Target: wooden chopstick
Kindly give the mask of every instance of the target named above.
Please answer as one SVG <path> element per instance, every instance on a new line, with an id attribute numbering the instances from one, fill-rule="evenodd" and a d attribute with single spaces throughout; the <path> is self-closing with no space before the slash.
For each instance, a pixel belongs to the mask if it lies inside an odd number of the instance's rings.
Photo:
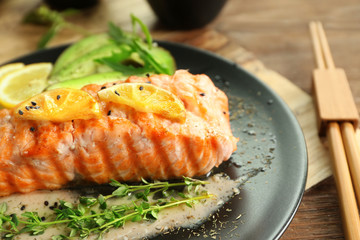
<path id="1" fill-rule="evenodd" d="M 360 221 L 358 207 L 356 203 L 356 198 L 360 207 L 360 151 L 356 142 L 355 133 L 354 129 L 357 125 L 358 121 L 358 114 L 343 70 L 335 68 L 334 60 L 333 60 L 325 33 L 320 22 L 310 22 L 310 29 L 316 60 L 318 67 L 314 72 L 314 85 L 315 97 L 319 113 L 319 133 L 322 134 L 325 132 L 328 139 L 332 158 L 332 164 L 334 176 L 337 188 L 343 221 L 345 235 L 347 239 L 360 239 Z M 343 111 L 344 108 L 349 108 L 349 111 Z M 354 188 L 357 195 L 355 199 Z"/>
<path id="2" fill-rule="evenodd" d="M 316 22 L 317 25 L 318 35 L 319 36 L 323 54 L 325 62 L 326 68 L 328 69 L 335 68 L 335 66 L 332 55 L 330 51 L 329 45 L 321 22 Z"/>

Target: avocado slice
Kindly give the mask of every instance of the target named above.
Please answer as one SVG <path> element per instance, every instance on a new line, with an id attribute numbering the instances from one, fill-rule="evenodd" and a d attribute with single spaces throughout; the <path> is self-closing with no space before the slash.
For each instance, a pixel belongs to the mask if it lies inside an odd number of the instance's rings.
<path id="1" fill-rule="evenodd" d="M 119 46 L 112 42 L 110 42 L 105 45 L 103 45 L 91 51 L 76 59 L 60 70 L 52 75 L 49 80 L 49 84 L 54 84 L 58 82 L 69 80 L 86 76 L 96 73 L 100 64 L 94 61 L 97 59 L 104 57 L 110 56 L 114 53 L 123 53 L 125 59 L 129 54 L 129 49 L 126 49 L 126 45 Z M 105 66 L 101 66 L 102 71 L 114 71 L 108 66 L 108 70 L 104 70 Z"/>
<path id="2" fill-rule="evenodd" d="M 126 43 L 120 44 L 113 41 L 107 33 L 102 34 L 92 35 L 83 39 L 66 49 L 59 57 L 55 64 L 48 82 L 50 86 L 64 81 L 71 81 L 76 80 L 80 82 L 86 80 L 78 80 L 90 75 L 105 72 L 112 72 L 115 70 L 122 72 L 121 67 L 120 69 L 110 67 L 110 65 L 101 63 L 98 59 L 103 59 L 108 57 L 115 56 L 119 64 L 132 65 L 135 67 L 140 67 L 136 74 L 142 74 L 141 68 L 144 64 L 144 61 L 140 58 L 139 53 L 135 52 L 133 48 L 125 44 Z M 150 49 L 147 43 L 138 41 L 139 42 L 164 70 L 167 70 L 161 73 L 168 73 L 173 74 L 176 69 L 175 61 L 170 52 L 163 48 L 154 45 Z M 144 69 L 144 75 L 149 72 L 149 69 Z M 96 83 L 95 80 L 91 80 L 91 83 Z M 132 33 L 125 33 L 130 35 Z M 66 85 L 71 84 L 67 82 Z"/>
<path id="3" fill-rule="evenodd" d="M 170 75 L 174 74 L 176 69 L 176 65 L 175 61 L 173 57 L 169 51 L 161 47 L 157 47 L 159 46 L 155 47 L 152 47 L 149 51 L 153 56 L 156 61 L 170 70 Z"/>
<path id="4" fill-rule="evenodd" d="M 76 59 L 81 57 L 86 54 L 94 50 L 100 46 L 107 44 L 110 40 L 109 35 L 105 33 L 103 34 L 92 35 L 82 39 L 69 47 L 64 51 L 61 54 L 56 61 L 53 68 L 51 76 L 56 75 L 58 71 L 66 66 L 72 62 Z"/>
<path id="5" fill-rule="evenodd" d="M 103 72 L 105 73 L 100 73 L 94 74 L 87 76 L 69 80 L 59 82 L 49 86 L 46 90 L 48 90 L 60 88 L 73 88 L 80 89 L 84 86 L 90 84 L 103 84 L 105 83 L 118 81 L 127 79 L 128 77 L 129 76 L 125 76 L 120 72 Z"/>

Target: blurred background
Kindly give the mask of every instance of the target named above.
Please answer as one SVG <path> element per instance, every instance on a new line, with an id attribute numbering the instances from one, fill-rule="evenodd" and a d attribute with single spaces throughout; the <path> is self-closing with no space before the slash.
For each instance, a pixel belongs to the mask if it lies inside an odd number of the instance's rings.
<path id="1" fill-rule="evenodd" d="M 250 0 L 204 1 L 209 3 L 218 2 L 216 7 L 221 9 L 219 15 L 214 14 L 215 19 L 205 26 L 189 30 L 169 28 L 160 21 L 146 0 L 117 1 L 111 0 L 71 1 L 47 0 L 44 2 L 57 5 L 69 2 L 85 6 L 76 13 L 66 17 L 68 21 L 84 28 L 90 32 L 96 33 L 106 31 L 108 22 L 112 21 L 125 29 L 131 30 L 131 24 L 129 16 L 132 13 L 139 17 L 150 29 L 155 39 L 161 39 L 189 43 L 202 41 L 201 36 L 212 37 L 216 43 L 211 46 L 199 46 L 203 48 L 216 48 L 234 41 L 252 53 L 269 67 L 275 70 L 296 83 L 308 81 L 303 87 L 306 92 L 310 91 L 311 85 L 309 80 L 313 66 L 313 57 L 308 28 L 308 22 L 312 20 L 319 20 L 323 22 L 328 36 L 336 64 L 340 67 L 345 67 L 350 81 L 354 80 L 360 76 L 360 5 L 358 0 L 260 0 L 254 1 Z M 41 25 L 25 24 L 19 24 L 28 13 L 44 3 L 42 0 L 1 0 L 0 5 L 0 31 L 3 43 L 6 47 L 2 46 L 0 50 L 0 63 L 35 50 L 40 37 L 46 32 L 47 28 Z M 79 33 L 65 28 L 50 42 L 49 46 L 73 42 L 82 37 Z M 177 8 L 181 14 L 188 15 L 203 10 L 198 4 L 195 9 Z M 357 97 L 356 102 L 360 102 L 360 89 L 352 89 Z M 152 0 L 160 5 L 165 1 Z M 205 2 L 192 0 L 189 2 L 201 2 Z M 307 78 L 303 79 L 306 72 Z M 167 6 L 170 10 L 172 6 Z M 187 34 L 182 34 L 185 30 Z"/>

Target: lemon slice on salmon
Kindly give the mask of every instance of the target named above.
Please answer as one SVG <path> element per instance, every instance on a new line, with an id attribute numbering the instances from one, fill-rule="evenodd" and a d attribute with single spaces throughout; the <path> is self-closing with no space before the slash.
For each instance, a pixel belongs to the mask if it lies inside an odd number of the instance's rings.
<path id="1" fill-rule="evenodd" d="M 6 107 L 10 108 L 15 106 L 21 102 L 41 92 L 46 88 L 47 84 L 47 79 L 52 69 L 52 63 L 36 63 L 34 64 L 30 64 L 25 66 L 9 72 L 0 77 L 0 104 Z"/>
<path id="2" fill-rule="evenodd" d="M 99 105 L 95 98 L 83 90 L 75 89 L 65 88 L 63 89 L 57 89 L 46 91 L 31 98 L 23 102 L 14 108 L 14 115 L 19 118 L 30 120 L 45 120 L 57 122 L 69 121 L 76 119 L 84 119 L 101 118 L 101 113 Z"/>
<path id="3" fill-rule="evenodd" d="M 99 91 L 98 94 L 100 100 L 123 104 L 127 105 L 131 107 L 140 112 L 146 112 L 155 113 L 160 115 L 165 118 L 176 121 L 181 122 L 185 122 L 186 113 L 185 108 L 183 103 L 177 96 L 170 92 L 161 88 L 151 84 L 141 83 L 123 83 Z"/>

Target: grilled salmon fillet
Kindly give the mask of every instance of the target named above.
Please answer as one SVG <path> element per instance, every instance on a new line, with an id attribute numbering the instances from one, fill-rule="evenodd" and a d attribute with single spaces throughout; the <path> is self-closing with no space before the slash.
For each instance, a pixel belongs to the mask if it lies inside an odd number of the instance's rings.
<path id="1" fill-rule="evenodd" d="M 110 86 L 116 83 L 110 83 L 103 85 L 88 85 L 82 88 L 98 100 L 103 114 L 101 118 L 88 120 L 76 120 L 58 123 L 47 121 L 21 120 L 15 117 L 11 110 L 6 109 L 0 110 L 0 196 L 5 196 L 17 192 L 24 193 L 40 189 L 59 189 L 69 182 L 80 179 L 100 184 L 107 183 L 111 179 L 122 181 L 136 181 L 142 178 L 149 179 L 167 179 L 185 176 L 193 177 L 203 175 L 229 158 L 236 149 L 237 138 L 233 136 L 230 128 L 228 106 L 228 99 L 222 91 L 215 87 L 212 81 L 205 75 L 193 75 L 185 70 L 178 70 L 173 76 L 165 75 L 153 75 L 149 77 L 131 77 L 124 82 L 147 82 L 168 90 L 180 98 L 184 103 L 186 110 L 186 121 L 182 123 L 174 122 L 152 113 L 139 112 L 129 106 L 107 102 L 103 102 L 98 99 L 97 93 L 101 88 Z"/>

